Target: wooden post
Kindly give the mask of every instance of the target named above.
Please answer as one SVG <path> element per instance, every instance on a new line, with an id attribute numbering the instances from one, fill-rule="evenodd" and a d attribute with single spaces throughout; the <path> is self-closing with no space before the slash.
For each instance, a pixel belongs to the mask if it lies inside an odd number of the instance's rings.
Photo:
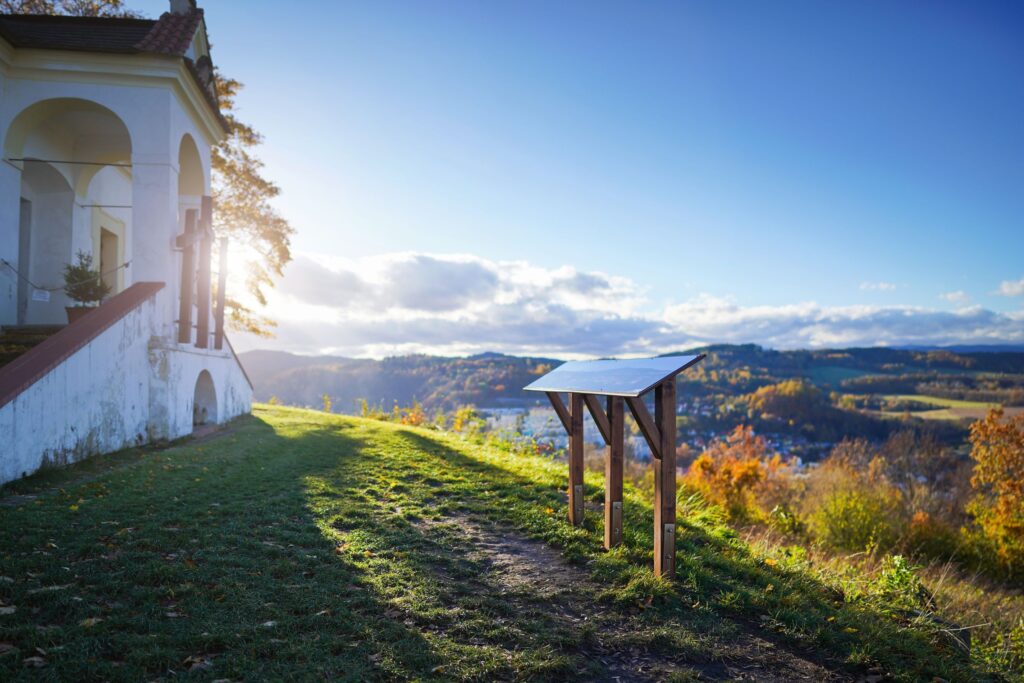
<path id="1" fill-rule="evenodd" d="M 184 234 L 180 237 L 182 250 L 178 342 L 187 344 L 191 341 L 192 309 L 192 299 L 195 280 L 195 251 L 194 240 L 196 225 L 196 209 L 187 209 L 185 216 Z"/>
<path id="2" fill-rule="evenodd" d="M 654 461 L 655 473 L 654 530 L 654 575 L 671 579 L 675 576 L 676 470 L 675 440 L 676 436 L 675 414 L 676 408 L 676 392 L 675 377 L 669 377 L 655 388 L 655 418 L 660 432 L 661 444 L 661 459 Z"/>
<path id="3" fill-rule="evenodd" d="M 219 265 L 218 278 L 217 301 L 215 315 L 214 349 L 221 350 L 223 347 L 226 295 L 227 261 L 227 250 L 228 242 L 226 237 L 222 237 L 219 242 Z"/>
<path id="4" fill-rule="evenodd" d="M 605 546 L 608 550 L 622 543 L 624 440 L 624 404 L 622 398 L 613 396 L 607 398 L 607 411 L 609 436 L 605 467 Z"/>
<path id="5" fill-rule="evenodd" d="M 204 196 L 202 200 L 202 207 L 200 223 L 200 229 L 203 233 L 203 238 L 200 243 L 199 258 L 199 271 L 197 293 L 197 335 L 195 346 L 199 348 L 209 348 L 209 330 L 211 295 L 211 258 L 213 234 L 212 229 L 212 197 Z"/>
<path id="6" fill-rule="evenodd" d="M 569 519 L 571 524 L 575 526 L 582 524 L 584 516 L 583 478 L 584 468 L 583 458 L 584 442 L 584 400 L 582 394 L 569 393 L 569 406 L 571 429 L 569 433 Z"/>

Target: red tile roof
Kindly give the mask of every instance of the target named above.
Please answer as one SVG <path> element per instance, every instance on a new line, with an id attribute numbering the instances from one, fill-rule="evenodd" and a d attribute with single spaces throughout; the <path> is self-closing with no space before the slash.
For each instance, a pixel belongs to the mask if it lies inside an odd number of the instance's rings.
<path id="1" fill-rule="evenodd" d="M 13 14 L 0 14 L 0 36 L 16 48 L 44 49 L 129 54 L 157 54 L 184 58 L 190 73 L 202 91 L 224 130 L 228 131 L 227 122 L 220 113 L 215 91 L 205 75 L 186 55 L 194 37 L 204 20 L 203 9 L 194 8 L 183 14 L 165 13 L 157 20 L 116 18 Z"/>
<path id="2" fill-rule="evenodd" d="M 203 9 L 194 9 L 184 14 L 164 13 L 144 38 L 135 45 L 137 49 L 143 52 L 181 56 L 185 55 L 199 26 L 203 20 Z"/>

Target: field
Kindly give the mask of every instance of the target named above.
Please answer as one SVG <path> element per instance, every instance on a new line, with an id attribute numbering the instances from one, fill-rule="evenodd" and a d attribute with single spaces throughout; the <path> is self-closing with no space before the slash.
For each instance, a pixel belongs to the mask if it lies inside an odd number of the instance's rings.
<path id="1" fill-rule="evenodd" d="M 546 459 L 433 431 L 296 409 L 261 407 L 212 440 L 117 454 L 11 485 L 0 499 L 0 674 L 3 680 L 304 679 L 353 680 L 879 680 L 1001 680 L 964 656 L 935 624 L 887 610 L 885 604 L 825 582 L 795 562 L 754 551 L 696 497 L 679 499 L 679 579 L 672 584 L 651 577 L 651 502 L 627 484 L 624 545 L 611 553 L 601 550 L 601 476 L 587 473 L 588 517 L 582 529 L 565 523 L 564 466 Z"/>
<path id="2" fill-rule="evenodd" d="M 929 404 L 937 407 L 933 410 L 917 411 L 912 415 L 925 419 L 950 420 L 961 420 L 966 419 L 975 420 L 983 418 L 992 408 L 999 407 L 999 404 L 974 401 L 959 400 L 923 395 L 909 394 L 882 395 L 882 399 L 898 401 L 910 401 Z M 1009 417 L 1024 411 L 1023 407 L 1009 407 L 1004 410 Z"/>

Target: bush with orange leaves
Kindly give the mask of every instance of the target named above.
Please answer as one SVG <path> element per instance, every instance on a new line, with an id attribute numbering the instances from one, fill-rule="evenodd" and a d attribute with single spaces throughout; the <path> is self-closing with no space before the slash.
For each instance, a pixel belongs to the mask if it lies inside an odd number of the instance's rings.
<path id="1" fill-rule="evenodd" d="M 792 467 L 791 463 L 783 460 L 779 454 L 769 454 L 768 445 L 762 437 L 755 435 L 752 427 L 737 426 L 725 439 L 718 439 L 692 463 L 684 479 L 685 483 L 699 490 L 710 500 L 722 506 L 734 521 L 751 521 L 765 517 L 765 509 L 791 497 L 788 490 L 793 478 L 788 476 Z"/>
<path id="2" fill-rule="evenodd" d="M 975 494 L 967 508 L 979 526 L 986 540 L 995 551 L 1003 568 L 1016 575 L 1024 573 L 1024 412 L 1007 419 L 1002 409 L 993 409 L 984 419 L 974 422 L 970 429 L 971 457 L 975 462 L 971 483 Z"/>

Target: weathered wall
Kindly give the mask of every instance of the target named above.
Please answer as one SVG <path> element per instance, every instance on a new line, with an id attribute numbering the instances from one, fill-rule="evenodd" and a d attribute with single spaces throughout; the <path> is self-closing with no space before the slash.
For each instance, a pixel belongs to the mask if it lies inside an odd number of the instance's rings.
<path id="1" fill-rule="evenodd" d="M 66 464 L 94 454 L 112 451 L 146 441 L 149 409 L 149 379 L 148 347 L 150 337 L 148 319 L 154 312 L 156 298 L 150 298 L 0 409 L 0 481 L 5 482 L 33 473 L 43 466 Z"/>
<path id="2" fill-rule="evenodd" d="M 210 372 L 216 394 L 217 424 L 251 411 L 252 390 L 230 349 L 204 351 L 171 342 L 152 333 L 159 325 L 156 312 L 167 304 L 159 299 L 169 295 L 164 289 L 117 322 L 0 409 L 0 483 L 23 477 L 49 465 L 59 466 L 97 454 L 163 439 L 174 439 L 190 434 L 193 429 L 193 399 L 197 379 L 203 370 Z"/>

